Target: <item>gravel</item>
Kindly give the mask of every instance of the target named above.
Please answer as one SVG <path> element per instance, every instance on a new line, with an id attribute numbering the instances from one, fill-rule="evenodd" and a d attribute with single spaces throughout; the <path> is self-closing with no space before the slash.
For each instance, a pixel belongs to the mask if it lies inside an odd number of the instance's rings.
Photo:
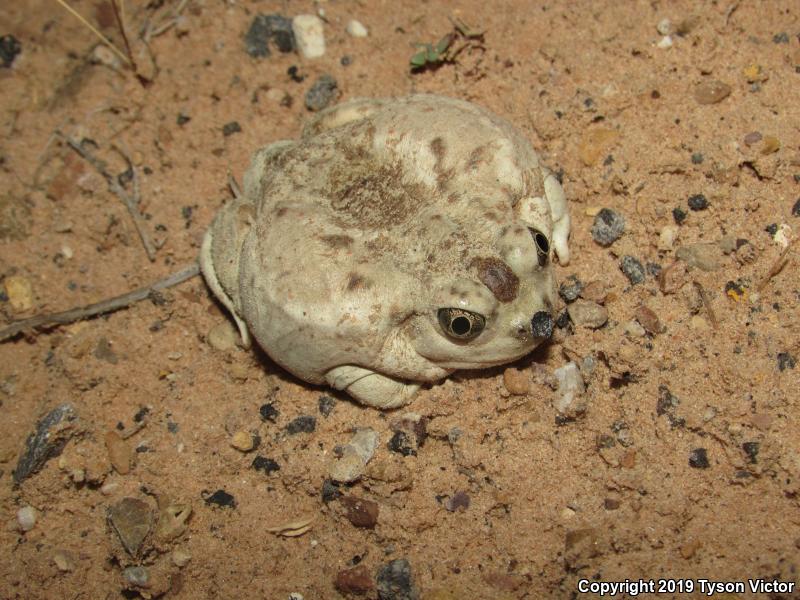
<path id="1" fill-rule="evenodd" d="M 310 433 L 315 431 L 316 425 L 316 417 L 309 415 L 301 415 L 290 422 L 286 427 L 286 432 L 292 435 L 300 433 Z"/>
<path id="2" fill-rule="evenodd" d="M 405 559 L 396 559 L 380 567 L 377 574 L 377 580 L 378 596 L 379 600 L 419 600 L 419 593 L 414 584 L 410 563 Z"/>
<path id="3" fill-rule="evenodd" d="M 696 194 L 688 197 L 688 205 L 691 210 L 696 211 L 701 211 L 706 209 L 709 207 L 709 203 L 706 197 L 702 194 Z"/>
<path id="4" fill-rule="evenodd" d="M 568 276 L 559 286 L 559 295 L 566 303 L 570 303 L 574 301 L 579 297 L 584 285 L 575 274 Z"/>
<path id="5" fill-rule="evenodd" d="M 5 35 L 0 38 L 0 60 L 2 68 L 10 68 L 12 65 L 16 57 L 21 51 L 21 43 L 12 35 Z"/>
<path id="6" fill-rule="evenodd" d="M 306 94 L 305 99 L 305 104 L 308 109 L 312 111 L 319 111 L 325 108 L 336 98 L 338 91 L 338 85 L 335 79 L 331 76 L 327 74 L 323 74 L 313 84 Z"/>
<path id="7" fill-rule="evenodd" d="M 634 257 L 626 255 L 622 257 L 620 264 L 620 268 L 625 276 L 626 276 L 632 285 L 641 284 L 645 279 L 645 270 L 641 262 Z"/>
<path id="8" fill-rule="evenodd" d="M 709 468 L 710 465 L 707 454 L 707 450 L 704 448 L 697 448 L 692 450 L 689 457 L 689 465 L 694 468 L 700 469 L 704 469 Z"/>
<path id="9" fill-rule="evenodd" d="M 25 449 L 19 459 L 13 474 L 14 485 L 17 486 L 30 476 L 42 468 L 48 460 L 59 455 L 70 438 L 76 433 L 75 428 L 70 425 L 77 417 L 72 406 L 65 403 L 53 409 L 37 423 L 35 431 L 28 436 Z"/>
<path id="10" fill-rule="evenodd" d="M 617 212 L 607 208 L 602 208 L 595 217 L 592 227 L 591 232 L 594 241 L 603 246 L 608 246 L 621 237 L 625 230 L 625 221 L 623 216 Z"/>

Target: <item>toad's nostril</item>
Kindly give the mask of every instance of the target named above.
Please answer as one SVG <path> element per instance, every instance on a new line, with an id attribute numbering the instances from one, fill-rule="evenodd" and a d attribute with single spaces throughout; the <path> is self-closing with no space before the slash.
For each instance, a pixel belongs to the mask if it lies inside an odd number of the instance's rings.
<path id="1" fill-rule="evenodd" d="M 552 335 L 554 324 L 552 317 L 548 311 L 537 311 L 531 320 L 532 332 L 535 337 L 544 338 L 548 338 Z"/>

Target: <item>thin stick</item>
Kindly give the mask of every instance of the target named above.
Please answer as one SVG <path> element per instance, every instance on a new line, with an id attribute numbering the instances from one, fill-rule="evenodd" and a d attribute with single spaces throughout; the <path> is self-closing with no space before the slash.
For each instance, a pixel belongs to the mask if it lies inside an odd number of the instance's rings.
<path id="1" fill-rule="evenodd" d="M 122 52 L 105 36 L 83 17 L 63 0 L 55 0 L 59 4 L 74 16 L 86 26 L 104 43 L 127 64 L 132 67 L 134 66 L 130 59 Z"/>
<path id="2" fill-rule="evenodd" d="M 696 279 L 693 283 L 699 295 L 710 320 L 711 324 L 714 329 L 718 328 L 719 323 L 712 308 L 711 299 L 708 293 L 705 289 Z"/>
<path id="3" fill-rule="evenodd" d="M 151 294 L 179 284 L 193 277 L 199 273 L 199 266 L 196 262 L 175 273 L 148 286 L 142 287 L 128 293 L 85 306 L 47 315 L 39 315 L 15 322 L 0 330 L 0 343 L 5 341 L 27 330 L 46 329 L 59 325 L 67 324 L 119 310 L 144 299 L 148 298 Z"/>
<path id="4" fill-rule="evenodd" d="M 779 274 L 788 262 L 788 258 L 787 256 L 794 242 L 793 238 L 787 245 L 773 264 L 766 275 L 760 283 L 757 289 L 760 292 L 765 288 L 772 278 Z"/>
<path id="5" fill-rule="evenodd" d="M 129 61 L 135 74 L 139 72 L 133 56 L 126 31 L 124 20 L 124 3 L 121 9 L 117 5 L 117 0 L 110 0 L 123 40 L 129 59 Z"/>
<path id="6" fill-rule="evenodd" d="M 75 140 L 66 136 L 60 132 L 56 132 L 68 145 L 95 168 L 106 180 L 111 191 L 120 198 L 127 208 L 136 228 L 149 260 L 154 261 L 156 257 L 156 249 L 147 232 L 146 223 L 138 207 L 139 199 L 136 195 L 136 185 L 134 191 L 134 197 L 130 196 L 114 177 L 106 171 L 105 164 Z M 117 148 L 117 151 L 121 154 L 136 177 L 134 164 L 126 154 Z"/>
<path id="7" fill-rule="evenodd" d="M 235 199 L 239 199 L 241 196 L 241 190 L 234 176 L 228 171 L 228 184 L 229 188 Z"/>

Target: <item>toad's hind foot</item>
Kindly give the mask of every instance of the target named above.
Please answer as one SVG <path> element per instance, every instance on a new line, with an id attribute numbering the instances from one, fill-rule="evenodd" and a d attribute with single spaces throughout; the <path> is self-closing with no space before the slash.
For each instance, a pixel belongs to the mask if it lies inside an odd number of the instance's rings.
<path id="1" fill-rule="evenodd" d="M 329 385 L 336 389 L 345 391 L 360 402 L 367 405 L 382 409 L 389 409 L 402 406 L 411 401 L 420 388 L 420 384 L 406 383 L 358 366 L 346 365 L 331 370 L 326 373 L 325 378 Z"/>

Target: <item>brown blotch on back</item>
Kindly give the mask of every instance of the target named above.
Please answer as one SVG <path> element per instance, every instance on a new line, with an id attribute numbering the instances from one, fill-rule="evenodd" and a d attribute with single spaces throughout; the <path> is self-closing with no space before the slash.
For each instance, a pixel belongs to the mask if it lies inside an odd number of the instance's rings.
<path id="1" fill-rule="evenodd" d="M 332 248 L 336 249 L 347 248 L 351 246 L 353 242 L 353 238 L 347 235 L 335 234 L 333 235 L 326 235 L 319 237 L 323 242 Z"/>
<path id="2" fill-rule="evenodd" d="M 347 291 L 353 291 L 363 289 L 368 289 L 370 285 L 369 281 L 365 277 L 360 274 L 356 272 L 351 272 L 348 276 L 348 281 L 346 287 Z"/>
<path id="3" fill-rule="evenodd" d="M 513 301 L 517 297 L 519 286 L 519 279 L 507 264 L 496 258 L 476 258 L 472 261 L 471 266 L 477 269 L 480 280 L 493 294 L 499 301 L 505 303 Z"/>

